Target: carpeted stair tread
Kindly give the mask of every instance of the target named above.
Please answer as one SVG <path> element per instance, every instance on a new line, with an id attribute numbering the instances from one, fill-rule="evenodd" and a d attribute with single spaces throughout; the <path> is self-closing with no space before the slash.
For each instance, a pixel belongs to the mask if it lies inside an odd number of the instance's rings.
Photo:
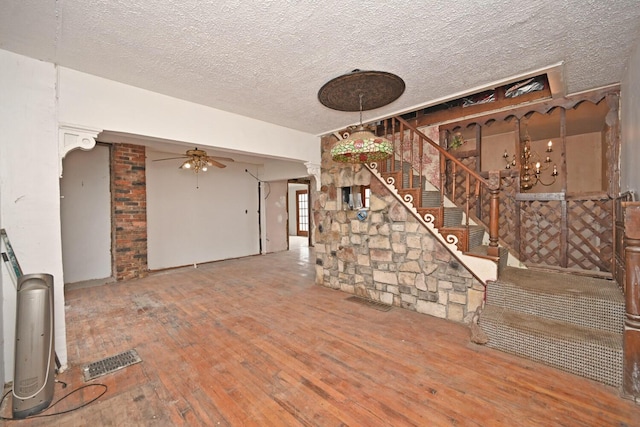
<path id="1" fill-rule="evenodd" d="M 508 308 L 516 307 L 520 312 L 592 328 L 622 333 L 624 314 L 624 299 L 622 293 L 614 282 L 601 279 L 594 279 L 582 276 L 575 276 L 562 273 L 551 273 L 506 267 L 500 273 L 499 280 L 487 282 L 486 304 Z"/>
<path id="2" fill-rule="evenodd" d="M 609 331 L 605 331 L 572 324 L 565 322 L 527 314 L 505 308 L 487 304 L 480 317 L 480 324 L 488 322 L 489 319 L 494 319 L 507 326 L 514 328 L 549 336 L 567 341 L 588 341 L 612 348 L 622 348 L 622 334 Z"/>
<path id="3" fill-rule="evenodd" d="M 616 283 L 610 280 L 601 279 L 574 275 L 563 273 L 548 272 L 531 269 L 523 269 L 512 267 L 506 267 L 500 273 L 497 282 L 503 282 L 515 284 L 519 287 L 539 292 L 550 293 L 554 295 L 572 295 L 589 296 L 595 298 L 600 298 L 624 304 L 624 298 Z"/>
<path id="4" fill-rule="evenodd" d="M 487 346 L 544 363 L 572 373 L 614 386 L 619 386 L 622 378 L 623 339 L 621 333 L 599 330 L 517 312 L 506 308 L 493 306 L 488 303 L 480 316 L 479 324 L 489 339 Z"/>

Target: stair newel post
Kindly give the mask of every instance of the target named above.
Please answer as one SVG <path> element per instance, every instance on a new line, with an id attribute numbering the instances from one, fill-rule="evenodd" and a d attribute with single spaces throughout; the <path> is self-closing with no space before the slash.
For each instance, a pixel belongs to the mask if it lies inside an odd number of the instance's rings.
<path id="1" fill-rule="evenodd" d="M 625 210 L 625 265 L 626 269 L 625 282 L 625 305 L 623 379 L 623 393 L 636 399 L 640 399 L 640 206 L 628 206 Z"/>
<path id="2" fill-rule="evenodd" d="M 487 254 L 491 256 L 498 257 L 499 255 L 499 248 L 498 244 L 499 238 L 499 203 L 500 181 L 500 171 L 489 171 L 489 177 L 490 207 L 489 238 L 489 244 L 487 250 Z"/>

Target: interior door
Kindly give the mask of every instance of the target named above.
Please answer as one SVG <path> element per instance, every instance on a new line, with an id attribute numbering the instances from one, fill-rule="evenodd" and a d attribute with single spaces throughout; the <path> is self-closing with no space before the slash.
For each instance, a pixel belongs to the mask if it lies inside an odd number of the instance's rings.
<path id="1" fill-rule="evenodd" d="M 308 190 L 296 190 L 296 204 L 297 226 L 297 236 L 305 236 L 305 237 L 309 235 L 309 213 Z"/>

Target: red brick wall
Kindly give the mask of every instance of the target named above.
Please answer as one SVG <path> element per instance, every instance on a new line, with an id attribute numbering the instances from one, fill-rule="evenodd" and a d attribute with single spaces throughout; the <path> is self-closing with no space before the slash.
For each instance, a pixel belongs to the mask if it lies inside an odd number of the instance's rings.
<path id="1" fill-rule="evenodd" d="M 147 258 L 147 230 L 146 197 L 145 147 L 141 146 L 125 144 L 113 144 L 111 158 L 112 218 L 112 249 L 114 269 L 114 275 L 117 280 L 125 280 L 147 276 L 148 271 Z"/>

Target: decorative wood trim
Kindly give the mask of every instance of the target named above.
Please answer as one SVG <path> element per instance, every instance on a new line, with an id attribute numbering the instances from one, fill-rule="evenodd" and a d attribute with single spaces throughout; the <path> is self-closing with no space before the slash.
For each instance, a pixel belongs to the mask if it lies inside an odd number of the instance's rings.
<path id="1" fill-rule="evenodd" d="M 91 128 L 77 125 L 59 124 L 59 176 L 62 177 L 63 171 L 63 160 L 67 153 L 75 149 L 91 150 L 95 146 L 96 142 L 95 138 L 103 129 Z"/>
<path id="2" fill-rule="evenodd" d="M 398 188 L 397 191 L 401 197 L 403 201 L 412 205 L 417 208 L 419 204 L 420 189 L 412 188 Z"/>
<path id="3" fill-rule="evenodd" d="M 445 238 L 447 242 L 455 244 L 459 251 L 464 252 L 468 251 L 469 247 L 467 229 L 462 227 L 444 227 L 440 229 Z"/>
<path id="4" fill-rule="evenodd" d="M 433 121 L 430 123 L 420 123 L 420 127 L 440 123 L 443 130 L 448 130 L 457 127 L 466 127 L 477 123 L 484 126 L 488 121 L 503 121 L 510 117 L 520 119 L 526 115 L 533 112 L 537 112 L 541 114 L 546 114 L 553 109 L 559 107 L 566 109 L 571 109 L 581 102 L 587 101 L 597 104 L 608 96 L 612 94 L 617 97 L 620 90 L 619 84 L 606 87 L 587 92 L 576 94 L 561 98 L 548 99 L 531 103 L 521 107 L 510 108 L 501 110 L 488 111 L 469 118 L 451 117 L 447 122 L 441 122 Z"/>
<path id="5" fill-rule="evenodd" d="M 307 170 L 308 173 L 315 178 L 316 190 L 318 193 L 321 189 L 321 165 L 316 163 L 310 162 L 305 162 L 304 165 L 306 166 Z"/>
<path id="6" fill-rule="evenodd" d="M 442 228 L 443 224 L 444 212 L 444 207 L 418 207 L 417 211 L 424 221 L 429 223 L 433 223 L 434 227 L 438 229 Z"/>

